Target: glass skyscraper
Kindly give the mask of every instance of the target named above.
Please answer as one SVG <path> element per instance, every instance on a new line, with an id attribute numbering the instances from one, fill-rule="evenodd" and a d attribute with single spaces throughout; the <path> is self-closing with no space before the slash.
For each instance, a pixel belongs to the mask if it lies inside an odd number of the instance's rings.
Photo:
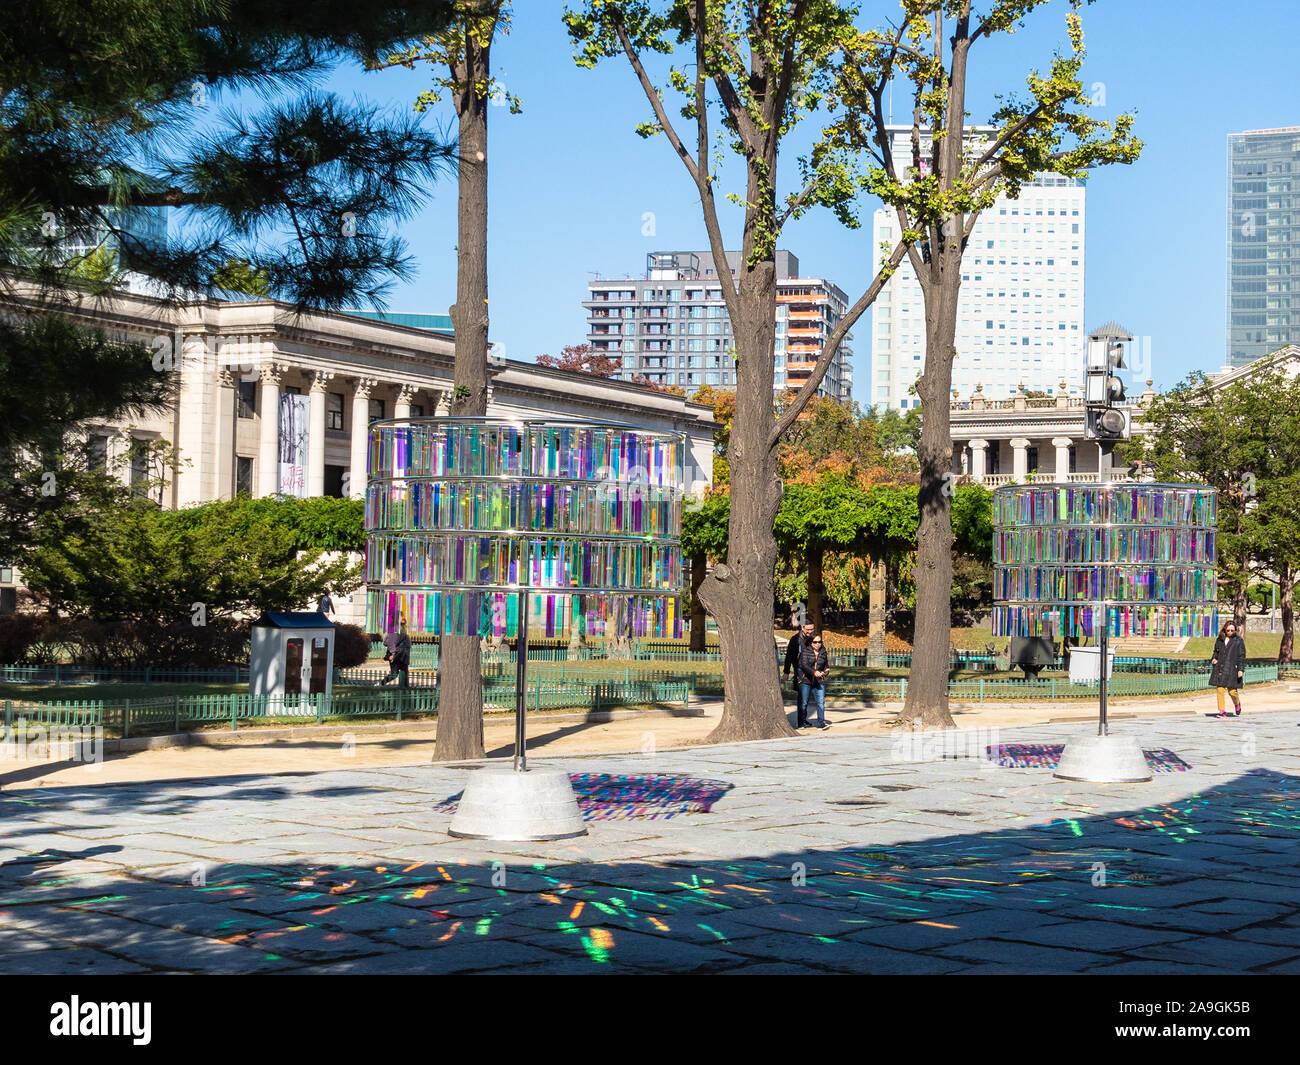
<path id="1" fill-rule="evenodd" d="M 1300 126 L 1235 133 L 1228 136 L 1228 192 L 1227 365 L 1240 367 L 1289 343 L 1300 342 Z"/>

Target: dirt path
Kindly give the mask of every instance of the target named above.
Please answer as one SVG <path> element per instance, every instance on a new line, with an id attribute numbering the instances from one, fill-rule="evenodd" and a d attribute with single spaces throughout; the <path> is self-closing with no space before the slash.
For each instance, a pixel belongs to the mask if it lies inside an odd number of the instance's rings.
<path id="1" fill-rule="evenodd" d="M 416 724 L 285 729 L 252 729 L 202 734 L 202 742 L 109 754 L 100 763 L 30 758 L 32 752 L 0 744 L 0 787 L 7 792 L 38 787 L 91 785 L 158 780 L 204 780 L 249 774 L 262 775 L 421 764 L 432 760 L 436 722 Z M 613 720 L 591 720 L 580 714 L 536 714 L 529 717 L 529 754 L 535 756 L 654 751 L 702 743 L 721 717 L 721 701 L 692 702 L 691 712 L 629 714 Z M 1006 703 L 952 704 L 957 727 L 991 729 L 1049 722 L 1078 721 L 1083 731 L 1097 721 L 1095 704 L 1064 702 L 1026 704 Z M 1212 692 L 1155 699 L 1123 699 L 1111 701 L 1111 720 L 1119 731 L 1136 718 L 1176 716 L 1202 717 L 1216 709 Z M 875 733 L 891 728 L 901 705 L 888 702 L 872 706 L 830 703 L 827 708 L 828 734 Z M 1246 690 L 1244 717 L 1224 722 L 1224 727 L 1249 728 L 1252 714 L 1294 712 L 1300 708 L 1300 686 L 1279 682 Z M 509 758 L 512 753 L 514 723 L 511 715 L 493 715 L 485 722 L 485 743 L 490 758 Z"/>

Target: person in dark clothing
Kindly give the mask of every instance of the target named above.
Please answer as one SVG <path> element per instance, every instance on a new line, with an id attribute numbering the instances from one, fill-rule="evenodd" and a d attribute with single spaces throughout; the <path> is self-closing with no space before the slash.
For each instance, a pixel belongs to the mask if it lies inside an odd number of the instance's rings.
<path id="1" fill-rule="evenodd" d="M 384 641 L 387 651 L 385 658 L 390 664 L 390 673 L 378 683 L 382 686 L 400 675 L 400 687 L 407 687 L 409 679 L 409 664 L 411 644 L 406 631 L 406 623 L 402 621 L 398 632 L 390 632 Z"/>
<path id="2" fill-rule="evenodd" d="M 796 675 L 807 717 L 811 709 L 815 706 L 817 711 L 817 727 L 822 730 L 828 727 L 824 715 L 825 680 L 829 672 L 828 656 L 825 650 L 821 636 L 817 635 L 801 650 L 796 667 Z"/>
<path id="3" fill-rule="evenodd" d="M 800 653 L 812 640 L 815 627 L 809 622 L 805 622 L 789 641 L 785 657 L 783 675 L 786 679 L 790 678 L 792 670 L 796 670 Z M 796 671 L 795 682 L 796 710 L 796 727 L 801 728 L 808 727 L 806 700 Z"/>
<path id="4" fill-rule="evenodd" d="M 1218 717 L 1226 718 L 1225 692 L 1229 695 L 1235 707 L 1236 716 L 1241 714 L 1239 690 L 1243 682 L 1246 651 L 1244 638 L 1238 633 L 1234 621 L 1228 621 L 1222 628 L 1213 650 L 1211 662 L 1210 686 L 1216 688 Z"/>

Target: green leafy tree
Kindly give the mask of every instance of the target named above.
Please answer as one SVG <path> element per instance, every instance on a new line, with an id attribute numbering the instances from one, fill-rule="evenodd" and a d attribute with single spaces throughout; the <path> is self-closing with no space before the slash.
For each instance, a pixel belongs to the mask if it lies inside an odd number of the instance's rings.
<path id="1" fill-rule="evenodd" d="M 394 277 L 410 274 L 403 242 L 386 230 L 422 202 L 425 188 L 450 159 L 450 147 L 416 123 L 317 91 L 310 84 L 339 62 L 362 62 L 448 23 L 450 0 L 419 0 L 399 6 L 375 0 L 321 0 L 305 6 L 278 0 L 82 0 L 30 0 L 0 10 L 0 230 L 0 270 L 57 291 L 75 279 L 68 237 L 111 239 L 124 268 L 140 272 L 176 295 L 210 291 L 231 259 L 243 259 L 265 275 L 270 294 L 301 307 L 338 307 L 381 294 Z M 184 208 L 187 225 L 164 245 L 140 239 L 129 225 L 134 208 Z M 268 101 L 256 115 L 216 114 L 219 92 L 257 88 Z"/>
<path id="2" fill-rule="evenodd" d="M 700 587 L 700 599 L 718 623 L 726 694 L 722 720 L 710 737 L 717 742 L 794 735 L 787 720 L 770 643 L 777 547 L 772 528 L 782 499 L 777 450 L 784 435 L 819 388 L 843 340 L 906 253 L 902 242 L 885 256 L 874 278 L 827 338 L 806 382 L 778 416 L 772 407 L 775 361 L 776 249 L 785 224 L 818 206 L 831 207 L 846 223 L 858 224 L 850 203 L 855 192 L 843 157 L 830 153 L 800 161 L 798 187 L 787 193 L 781 190 L 780 150 L 794 128 L 818 108 L 832 58 L 854 34 L 850 10 L 830 0 L 797 0 L 758 4 L 704 0 L 673 0 L 653 4 L 635 0 L 590 0 L 578 10 L 568 9 L 563 17 L 576 47 L 576 63 L 589 68 L 608 58 L 628 62 L 652 113 L 637 129 L 645 137 L 663 136 L 697 192 L 713 264 L 735 336 L 736 383 L 735 415 L 727 449 L 730 495 L 728 562 L 716 566 Z M 733 279 L 717 201 L 719 173 L 728 150 L 743 169 L 743 189 L 725 195 L 744 213 L 739 265 Z M 671 57 L 661 89 L 657 83 L 659 57 Z"/>
<path id="3" fill-rule="evenodd" d="M 918 449 L 921 484 L 916 578 L 918 595 L 913 663 L 902 720 L 914 725 L 950 726 L 947 662 L 950 642 L 953 533 L 950 518 L 952 447 L 949 404 L 963 256 L 979 216 L 1003 193 L 1012 197 L 1039 172 L 1081 177 L 1101 165 L 1133 162 L 1142 146 L 1132 135 L 1133 116 L 1123 114 L 1111 122 L 1096 117 L 1080 74 L 1084 58 L 1083 31 L 1076 0 L 1065 15 L 1069 50 L 1052 55 L 1047 73 L 1029 72 L 1025 96 L 1001 95 L 984 131 L 968 131 L 968 76 L 980 43 L 1013 32 L 1047 0 L 994 0 L 977 13 L 970 0 L 904 0 L 898 24 L 850 35 L 838 52 L 829 102 L 839 116 L 812 154 L 814 162 L 848 156 L 869 160 L 859 182 L 894 214 L 910 266 L 919 283 L 926 312 L 925 368 L 915 387 L 923 408 Z M 892 95 L 912 103 L 911 135 L 900 158 L 886 122 L 886 101 Z"/>
<path id="4" fill-rule="evenodd" d="M 825 592 L 824 561 L 827 552 L 847 552 L 860 557 L 885 558 L 914 544 L 916 525 L 916 490 L 902 486 L 884 485 L 863 486 L 843 473 L 825 472 L 815 482 L 787 484 L 775 524 L 777 540 L 788 560 L 801 562 L 806 574 L 807 615 L 817 630 L 822 630 Z"/>
<path id="5" fill-rule="evenodd" d="M 0 295 L 6 306 L 0 329 L 0 467 L 0 558 L 16 562 L 31 525 L 66 507 L 68 524 L 78 524 L 95 495 L 74 428 L 83 419 L 124 420 L 166 406 L 177 376 L 151 347 L 116 342 L 98 331 L 81 329 L 68 313 L 115 294 L 123 270 L 143 276 L 170 298 L 187 299 L 232 287 L 307 307 L 339 307 L 380 298 L 394 278 L 410 277 L 410 259 L 392 227 L 422 204 L 434 179 L 451 161 L 452 148 L 409 116 L 400 118 L 317 91 L 313 83 L 339 63 L 362 62 L 447 24 L 451 0 L 419 0 L 399 6 L 368 0 L 323 0 L 305 6 L 278 0 L 32 0 L 0 7 Z M 137 237 L 136 211 L 171 208 L 178 223 L 165 244 Z M 218 109 L 219 94 L 254 89 L 267 102 L 244 115 Z M 71 249 L 96 244 L 88 255 Z"/>
<path id="6" fill-rule="evenodd" d="M 1203 482 L 1217 489 L 1216 560 L 1220 589 L 1228 594 L 1237 626 L 1244 629 L 1249 585 L 1261 579 L 1278 583 L 1283 625 L 1280 659 L 1289 662 L 1294 648 L 1294 589 L 1300 577 L 1300 528 L 1294 508 L 1300 484 L 1300 380 L 1275 364 L 1263 360 L 1247 378 L 1218 388 L 1204 374 L 1195 374 L 1153 401 L 1141 416 L 1146 432 L 1125 448 L 1124 457 L 1144 460 L 1159 480 Z"/>
<path id="7" fill-rule="evenodd" d="M 214 285 L 220 289 L 230 292 L 262 297 L 269 295 L 271 288 L 270 279 L 265 270 L 254 270 L 246 259 L 230 259 L 214 273 Z"/>
<path id="8" fill-rule="evenodd" d="M 873 424 L 878 445 L 885 454 L 896 458 L 902 457 L 914 464 L 920 447 L 921 408 L 913 406 L 904 413 L 891 408 L 880 414 L 873 407 L 865 416 Z"/>
<path id="9" fill-rule="evenodd" d="M 714 490 L 705 494 L 702 499 L 688 500 L 683 510 L 681 548 L 691 567 L 690 614 L 691 618 L 690 647 L 692 651 L 704 651 L 706 647 L 706 612 L 699 598 L 699 589 L 707 574 L 707 565 L 725 562 L 726 558 L 730 500 L 727 492 Z"/>
<path id="10" fill-rule="evenodd" d="M 49 614 L 73 623 L 86 644 L 96 647 L 96 659 L 128 663 L 142 660 L 161 665 L 195 663 L 211 651 L 210 636 L 234 637 L 218 644 L 228 654 L 247 638 L 246 623 L 263 610 L 293 610 L 312 605 L 326 589 L 344 594 L 361 585 L 360 565 L 345 558 L 327 562 L 324 548 L 303 545 L 317 539 L 332 544 L 356 543 L 356 533 L 343 537 L 311 527 L 299 502 L 241 498 L 178 511 L 165 511 L 100 473 L 100 490 L 79 520 L 70 523 L 65 509 L 36 529 L 38 538 L 23 555 L 23 576 L 36 604 Z"/>

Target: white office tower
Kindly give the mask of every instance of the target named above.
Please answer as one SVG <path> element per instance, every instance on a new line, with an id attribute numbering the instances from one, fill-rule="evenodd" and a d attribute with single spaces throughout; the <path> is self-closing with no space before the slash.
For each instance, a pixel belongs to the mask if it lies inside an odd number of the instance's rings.
<path id="1" fill-rule="evenodd" d="M 1023 383 L 1027 391 L 1056 394 L 1065 380 L 1068 394 L 1080 393 L 1084 335 L 1085 181 L 1042 173 L 1034 182 L 1023 185 L 1017 199 L 1001 197 L 981 215 L 971 235 L 963 261 L 952 385 L 963 401 L 980 385 L 988 400 L 1008 399 Z M 884 288 L 872 310 L 870 403 L 880 410 L 916 407 L 920 401 L 910 389 L 925 366 L 925 312 L 920 287 L 907 258 Z M 901 232 L 896 212 L 880 208 L 874 214 L 873 247 L 896 243 Z M 910 127 L 890 127 L 895 158 L 902 172 L 910 165 Z M 992 131 L 978 126 L 967 133 L 971 146 Z"/>

